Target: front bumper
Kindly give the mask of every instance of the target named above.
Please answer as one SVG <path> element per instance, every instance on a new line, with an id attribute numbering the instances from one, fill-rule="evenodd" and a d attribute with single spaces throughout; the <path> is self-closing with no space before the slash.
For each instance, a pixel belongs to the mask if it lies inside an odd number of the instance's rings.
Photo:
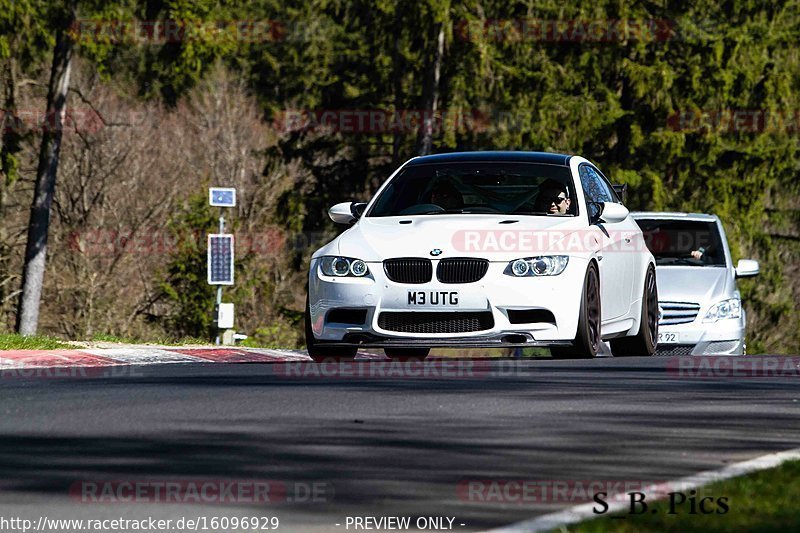
<path id="1" fill-rule="evenodd" d="M 743 319 L 725 319 L 712 323 L 702 323 L 699 316 L 694 322 L 687 324 L 660 326 L 659 333 L 662 337 L 666 334 L 675 334 L 674 342 L 667 343 L 659 342 L 657 346 L 657 355 L 743 355 L 745 351 L 745 324 Z"/>
<path id="2" fill-rule="evenodd" d="M 563 346 L 570 345 L 576 335 L 583 282 L 588 261 L 571 257 L 566 269 L 557 276 L 517 278 L 503 274 L 508 262 L 492 262 L 484 277 L 479 282 L 459 284 L 444 284 L 435 279 L 425 284 L 404 284 L 393 282 L 386 277 L 381 263 L 368 263 L 370 274 L 363 278 L 332 278 L 321 273 L 316 259 L 312 260 L 309 277 L 309 296 L 312 330 L 317 340 L 332 345 L 354 345 L 382 347 L 444 346 L 451 347 Z M 443 313 L 468 312 L 491 313 L 492 327 L 478 331 L 458 333 L 413 333 L 384 329 L 379 324 L 379 317 L 383 312 L 396 313 L 435 312 Z M 457 292 L 458 303 L 454 305 L 422 305 L 409 303 L 409 291 L 448 293 Z M 538 310 L 552 313 L 552 320 L 547 322 L 513 323 L 508 313 L 523 310 Z M 363 324 L 342 323 L 330 320 L 333 310 L 356 310 L 365 312 Z M 438 262 L 434 259 L 434 272 Z"/>

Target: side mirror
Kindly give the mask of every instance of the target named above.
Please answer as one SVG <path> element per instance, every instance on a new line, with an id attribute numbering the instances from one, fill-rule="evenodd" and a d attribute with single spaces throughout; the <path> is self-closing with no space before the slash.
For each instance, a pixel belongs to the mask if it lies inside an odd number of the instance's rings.
<path id="1" fill-rule="evenodd" d="M 356 221 L 357 219 L 353 212 L 352 205 L 353 207 L 353 202 L 344 202 L 332 206 L 328 211 L 329 216 L 336 224 L 350 224 Z"/>
<path id="2" fill-rule="evenodd" d="M 616 223 L 624 221 L 629 215 L 629 210 L 621 204 L 613 202 L 602 202 L 603 206 L 600 217 L 601 220 L 607 223 Z"/>
<path id="3" fill-rule="evenodd" d="M 613 184 L 612 187 L 615 192 L 620 199 L 623 204 L 625 203 L 627 190 L 628 187 L 627 184 Z"/>
<path id="4" fill-rule="evenodd" d="M 736 277 L 739 278 L 753 277 L 758 275 L 760 272 L 760 267 L 758 261 L 749 259 L 740 259 L 735 269 Z"/>
<path id="5" fill-rule="evenodd" d="M 598 223 L 603 212 L 604 204 L 600 202 L 587 202 L 588 213 L 589 217 L 589 223 L 594 224 Z"/>

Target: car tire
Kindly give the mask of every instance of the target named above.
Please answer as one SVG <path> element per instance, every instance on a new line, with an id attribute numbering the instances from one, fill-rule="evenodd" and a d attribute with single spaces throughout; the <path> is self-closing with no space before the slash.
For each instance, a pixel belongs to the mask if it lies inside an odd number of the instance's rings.
<path id="1" fill-rule="evenodd" d="M 305 334 L 306 348 L 309 356 L 317 363 L 329 361 L 349 361 L 353 360 L 357 353 L 358 347 L 337 347 L 323 346 L 315 339 L 311 325 L 310 304 L 307 296 L 305 312 Z"/>
<path id="2" fill-rule="evenodd" d="M 655 269 L 651 264 L 646 274 L 643 292 L 640 326 L 636 336 L 610 340 L 611 351 L 614 357 L 647 356 L 651 356 L 655 354 L 658 335 L 658 296 Z"/>
<path id="3" fill-rule="evenodd" d="M 384 351 L 387 357 L 394 361 L 399 361 L 403 362 L 412 361 L 423 361 L 429 354 L 431 348 L 384 348 Z"/>
<path id="4" fill-rule="evenodd" d="M 551 353 L 554 358 L 561 359 L 590 359 L 596 356 L 600 347 L 601 339 L 600 335 L 601 319 L 600 281 L 597 265 L 591 261 L 586 272 L 581 300 L 578 325 L 576 336 L 571 347 L 551 347 Z"/>

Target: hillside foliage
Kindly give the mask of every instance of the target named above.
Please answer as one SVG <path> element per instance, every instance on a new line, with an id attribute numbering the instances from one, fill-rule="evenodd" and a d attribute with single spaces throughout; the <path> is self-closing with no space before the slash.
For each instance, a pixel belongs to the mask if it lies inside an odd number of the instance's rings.
<path id="1" fill-rule="evenodd" d="M 73 35 L 78 47 L 68 108 L 74 112 L 62 148 L 40 328 L 44 334 L 84 339 L 100 332 L 123 336 L 202 335 L 209 331 L 215 292 L 204 285 L 204 235 L 218 215 L 201 205 L 208 184 L 238 187 L 241 202 L 230 216 L 237 230 L 239 260 L 237 286 L 226 298 L 236 303 L 240 330 L 264 334 L 264 343 L 299 342 L 299 314 L 304 306 L 305 269 L 313 247 L 337 232 L 324 212 L 335 202 L 367 198 L 399 163 L 419 153 L 425 141 L 416 114 L 436 109 L 430 134 L 431 151 L 478 150 L 540 150 L 582 154 L 597 163 L 614 182 L 629 184 L 629 209 L 711 212 L 723 219 L 734 258 L 757 258 L 762 266 L 760 278 L 739 282 L 748 315 L 749 351 L 794 352 L 800 349 L 800 201 L 798 137 L 800 126 L 800 4 L 795 0 L 762 3 L 739 0 L 710 0 L 702 3 L 629 1 L 363 0 L 162 0 L 80 1 Z M 43 110 L 59 0 L 0 0 L 0 81 L 3 115 L 0 149 L 0 301 L 6 330 L 13 328 L 26 223 Z M 371 113 L 388 121 L 358 126 L 341 118 L 349 112 Z M 175 31 L 153 35 L 153 20 Z"/>

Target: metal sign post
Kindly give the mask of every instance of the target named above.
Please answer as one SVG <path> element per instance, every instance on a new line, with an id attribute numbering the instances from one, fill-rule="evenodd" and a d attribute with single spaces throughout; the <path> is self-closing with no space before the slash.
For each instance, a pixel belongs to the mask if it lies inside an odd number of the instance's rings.
<path id="1" fill-rule="evenodd" d="M 219 219 L 219 234 L 208 234 L 207 259 L 207 268 L 208 284 L 217 286 L 215 317 L 218 333 L 215 344 L 234 345 L 234 307 L 232 303 L 222 303 L 222 290 L 225 285 L 232 286 L 234 282 L 234 235 L 225 233 L 225 218 L 221 215 Z M 232 188 L 209 188 L 209 205 L 220 207 L 236 207 L 236 190 Z"/>

